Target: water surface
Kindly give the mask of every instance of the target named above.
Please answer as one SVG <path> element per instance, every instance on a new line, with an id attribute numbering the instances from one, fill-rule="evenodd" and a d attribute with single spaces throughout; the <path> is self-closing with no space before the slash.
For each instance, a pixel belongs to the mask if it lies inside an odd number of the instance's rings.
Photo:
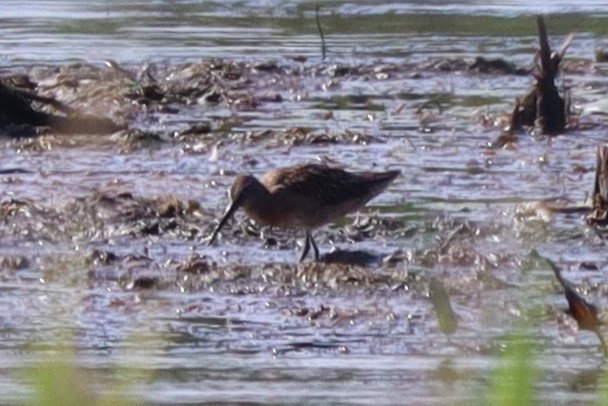
<path id="1" fill-rule="evenodd" d="M 592 189 L 596 148 L 605 138 L 604 114 L 586 114 L 586 106 L 602 102 L 607 90 L 606 65 L 595 62 L 595 50 L 607 46 L 607 12 L 602 1 L 554 2 L 549 6 L 518 1 L 489 6 L 477 1 L 457 2 L 326 2 L 319 11 L 328 46 L 328 57 L 322 61 L 313 2 L 66 1 L 50 0 L 6 3 L 1 13 L 2 74 L 30 73 L 50 94 L 59 69 L 83 64 L 109 74 L 108 58 L 135 74 L 146 64 L 160 81 L 178 81 L 183 66 L 200 66 L 215 58 L 244 65 L 276 64 L 277 71 L 257 69 L 253 81 L 243 83 L 243 92 L 262 102 L 256 105 L 195 103 L 176 112 L 160 109 L 131 116 L 131 127 L 168 134 L 205 121 L 212 127 L 211 135 L 128 145 L 118 136 L 46 136 L 39 140 L 12 141 L 4 135 L 0 168 L 19 168 L 27 172 L 0 176 L 3 202 L 27 202 L 20 212 L 2 213 L 1 244 L 0 384 L 3 402 L 24 402 L 31 390 L 22 370 L 36 367 L 42 357 L 53 353 L 59 336 L 74 341 L 77 363 L 94 376 L 101 392 L 117 391 L 121 371 L 135 370 L 126 394 L 149 403 L 197 403 L 398 404 L 448 404 L 474 402 L 489 386 L 488 378 L 511 333 L 524 324 L 524 336 L 534 344 L 540 402 L 549 404 L 592 403 L 605 367 L 593 334 L 579 333 L 561 310 L 567 306 L 550 270 L 532 251 L 551 258 L 601 307 L 605 307 L 605 244 L 579 215 L 546 215 L 546 211 L 524 210 L 527 204 L 557 198 L 582 205 Z M 362 213 L 317 231 L 316 240 L 323 254 L 336 248 L 369 252 L 375 260 L 365 267 L 297 264 L 300 233 L 247 228 L 243 215 L 236 216 L 216 246 L 206 247 L 205 240 L 227 203 L 226 191 L 237 172 L 260 175 L 273 168 L 322 159 L 355 170 L 399 169 L 404 173 Z M 564 82 L 571 90 L 573 106 L 585 125 L 555 139 L 523 134 L 511 148 L 488 148 L 501 132 L 500 120 L 533 81 L 529 75 L 483 74 L 462 69 L 439 69 L 437 63 L 499 57 L 524 68 L 531 68 L 537 41 L 535 14 L 552 13 L 547 22 L 554 48 L 572 31 L 576 37 L 566 56 Z M 436 314 L 427 295 L 429 279 L 434 276 L 444 281 L 459 319 L 458 331 L 449 339 L 439 330 Z M 201 207 L 171 220 L 157 214 L 169 198 L 198 201 Z M 314 135 L 335 136 L 334 142 L 293 142 L 298 127 Z M 179 268 L 199 253 L 206 270 L 193 274 Z M 133 215 L 146 206 L 147 218 Z M 119 107 L 108 103 L 106 113 Z"/>

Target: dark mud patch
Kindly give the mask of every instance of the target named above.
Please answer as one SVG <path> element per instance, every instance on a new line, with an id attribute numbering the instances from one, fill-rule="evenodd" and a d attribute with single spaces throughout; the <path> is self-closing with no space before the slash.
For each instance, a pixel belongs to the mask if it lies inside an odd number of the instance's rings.
<path id="1" fill-rule="evenodd" d="M 200 233 L 195 220 L 205 215 L 197 202 L 191 201 L 185 202 L 173 197 L 167 197 L 152 199 L 138 198 L 127 192 L 117 192 L 101 191 L 89 197 L 76 199 L 62 207 L 48 207 L 32 201 L 21 201 L 13 199 L 1 203 L 3 221 L 0 230 L 4 237 L 23 237 L 51 242 L 84 242 L 107 241 L 113 238 L 128 236 L 156 236 L 164 234 L 178 238 L 191 239 Z"/>
<path id="2" fill-rule="evenodd" d="M 353 288 L 373 291 L 402 289 L 411 290 L 411 281 L 426 280 L 431 276 L 419 271 L 445 266 L 465 272 L 488 288 L 499 289 L 505 286 L 492 272 L 512 262 L 507 255 L 484 255 L 476 246 L 475 240 L 486 241 L 505 232 L 502 226 L 489 227 L 447 219 L 438 219 L 431 223 L 418 223 L 418 235 L 434 235 L 437 242 L 434 247 L 419 249 L 408 247 L 404 234 L 404 220 L 371 214 L 358 216 L 353 222 L 318 231 L 317 238 L 322 247 L 328 242 L 342 244 L 355 243 L 362 246 L 378 241 L 401 240 L 405 250 L 390 248 L 336 250 L 324 253 L 320 262 L 292 265 L 276 263 L 248 264 L 225 264 L 204 245 L 215 224 L 215 214 L 206 212 L 196 201 L 185 201 L 173 196 L 152 199 L 135 196 L 131 193 L 104 190 L 57 207 L 49 207 L 32 201 L 6 200 L 1 205 L 0 236 L 10 244 L 26 241 L 62 246 L 76 261 L 89 270 L 89 282 L 116 283 L 127 289 L 163 289 L 172 287 L 184 291 L 212 288 L 216 291 L 235 291 L 252 292 L 270 289 L 307 291 L 312 290 Z M 296 242 L 300 234 L 284 230 L 259 229 L 248 221 L 229 223 L 220 240 L 220 249 L 228 252 L 242 245 L 259 245 L 257 249 L 293 251 L 286 255 L 296 261 Z M 15 270 L 37 266 L 39 258 L 49 254 L 36 254 L 32 257 L 7 257 Z M 186 254 L 193 249 L 197 254 Z"/>
<path id="3" fill-rule="evenodd" d="M 251 113 L 266 114 L 276 112 L 293 103 L 312 102 L 312 110 L 319 110 L 318 118 L 321 122 L 335 119 L 336 111 L 345 110 L 371 112 L 370 119 L 379 114 L 386 114 L 387 100 L 372 94 L 347 92 L 352 86 L 362 82 L 367 87 L 380 86 L 390 90 L 393 83 L 407 83 L 428 78 L 424 76 L 458 72 L 467 75 L 487 75 L 495 77 L 527 74 L 530 70 L 501 59 L 485 59 L 480 56 L 473 60 L 459 59 L 436 60 L 419 64 L 325 65 L 267 62 L 248 63 L 214 59 L 169 66 L 160 64 L 124 67 L 110 61 L 104 66 L 81 63 L 52 67 L 45 66 L 35 67 L 28 72 L 19 72 L 3 78 L 6 83 L 44 98 L 55 100 L 81 114 L 106 117 L 130 127 L 118 139 L 130 145 L 139 141 L 231 141 L 252 142 L 271 139 L 267 146 L 345 143 L 365 144 L 379 141 L 374 135 L 358 132 L 314 132 L 314 128 L 292 127 L 285 132 L 273 130 L 247 131 L 244 124 L 255 120 Z M 591 69 L 586 65 L 564 63 L 564 72 Z M 431 91 L 427 100 L 435 102 L 443 97 Z M 55 113 L 53 105 L 44 105 L 41 110 Z M 39 134 L 38 130 L 28 131 L 22 128 L 24 135 Z M 326 92 L 330 98 L 318 98 L 319 92 Z M 413 103 L 412 108 L 419 112 L 420 104 Z M 412 94 L 404 100 L 419 98 Z M 19 133 L 6 130 L 7 135 Z"/>

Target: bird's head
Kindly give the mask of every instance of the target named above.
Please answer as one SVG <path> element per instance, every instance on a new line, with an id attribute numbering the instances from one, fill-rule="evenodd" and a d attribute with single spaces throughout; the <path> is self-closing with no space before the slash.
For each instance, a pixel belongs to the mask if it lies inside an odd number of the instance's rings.
<path id="1" fill-rule="evenodd" d="M 233 183 L 229 191 L 229 196 L 231 201 L 225 213 L 217 226 L 214 230 L 208 244 L 212 244 L 216 238 L 220 231 L 231 216 L 235 212 L 242 206 L 247 206 L 258 190 L 262 186 L 260 183 L 253 175 L 239 175 Z"/>

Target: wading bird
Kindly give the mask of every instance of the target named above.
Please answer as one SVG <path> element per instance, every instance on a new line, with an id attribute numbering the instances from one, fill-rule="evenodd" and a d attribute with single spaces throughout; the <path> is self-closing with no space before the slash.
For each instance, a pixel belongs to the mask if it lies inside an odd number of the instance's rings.
<path id="1" fill-rule="evenodd" d="M 241 175 L 236 178 L 229 192 L 231 202 L 219 223 L 213 232 L 209 241 L 209 245 L 213 243 L 223 226 L 237 209 L 242 208 L 248 216 L 260 224 L 284 228 L 303 229 L 306 234 L 303 250 L 300 259 L 301 263 L 313 246 L 315 262 L 319 260 L 318 248 L 312 236 L 312 230 L 361 208 L 370 200 L 382 192 L 401 172 L 397 170 L 382 172 L 365 172 L 353 173 L 319 164 L 306 164 L 297 166 L 272 170 L 264 175 L 260 180 L 251 175 Z"/>

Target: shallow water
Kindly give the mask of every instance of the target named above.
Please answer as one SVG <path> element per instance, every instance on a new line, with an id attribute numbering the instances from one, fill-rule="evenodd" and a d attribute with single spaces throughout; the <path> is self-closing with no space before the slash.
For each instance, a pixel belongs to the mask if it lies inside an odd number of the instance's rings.
<path id="1" fill-rule="evenodd" d="M 35 367 L 62 336 L 75 342 L 77 363 L 92 373 L 101 392 L 117 391 L 121 370 L 133 370 L 126 392 L 148 403 L 208 403 L 389 404 L 450 404 L 475 401 L 489 386 L 489 377 L 510 334 L 523 324 L 524 336 L 535 345 L 535 362 L 541 372 L 537 386 L 539 400 L 548 404 L 590 403 L 595 399 L 605 368 L 595 335 L 579 332 L 561 311 L 567 305 L 551 271 L 532 251 L 553 259 L 598 307 L 605 308 L 605 244 L 579 215 L 550 214 L 526 204 L 557 198 L 582 205 L 592 189 L 596 148 L 606 136 L 605 114 L 588 114 L 586 108 L 605 99 L 608 65 L 595 62 L 594 50 L 608 47 L 608 14 L 602 1 L 553 3 L 548 7 L 514 1 L 489 8 L 478 2 L 326 2 L 320 13 L 328 45 L 328 59 L 322 61 L 312 2 L 151 2 L 117 1 L 76 2 L 48 0 L 5 4 L 1 13 L 2 73 L 28 72 L 51 92 L 56 67 L 83 62 L 107 73 L 106 58 L 134 73 L 151 63 L 153 75 L 169 83 L 214 57 L 245 64 L 276 63 L 277 70 L 248 69 L 254 80 L 242 83 L 242 92 L 261 101 L 258 105 L 193 103 L 176 111 L 126 109 L 132 127 L 171 135 L 201 121 L 211 125 L 210 135 L 130 143 L 118 136 L 61 135 L 14 141 L 3 135 L 0 169 L 17 168 L 26 172 L 0 175 L 1 202 L 18 202 L 1 213 L 0 333 L 0 400 L 22 403 L 31 390 L 22 370 Z M 226 192 L 236 173 L 262 174 L 272 168 L 321 159 L 355 170 L 400 169 L 404 174 L 361 213 L 315 232 L 320 251 L 362 250 L 373 258 L 366 266 L 296 264 L 301 234 L 278 230 L 248 229 L 243 214 L 228 225 L 218 243 L 208 248 L 204 242 L 227 203 Z M 583 126 L 555 139 L 523 134 L 511 148 L 488 148 L 501 132 L 499 120 L 533 81 L 528 75 L 482 74 L 461 69 L 443 70 L 435 65 L 450 59 L 503 58 L 521 67 L 531 68 L 536 42 L 535 13 L 554 13 L 546 20 L 554 48 L 572 31 L 576 37 L 566 56 L 564 78 Z M 458 330 L 449 339 L 441 333 L 427 290 L 432 276 L 442 279 L 459 319 Z M 199 202 L 200 207 L 175 216 L 161 214 L 170 197 Z M 315 142 L 293 136 L 298 128 L 335 139 L 331 142 Z M 202 255 L 199 272 L 187 268 L 194 253 Z M 105 114 L 129 104 L 109 104 Z M 335 70 L 350 67 L 343 76 Z"/>

